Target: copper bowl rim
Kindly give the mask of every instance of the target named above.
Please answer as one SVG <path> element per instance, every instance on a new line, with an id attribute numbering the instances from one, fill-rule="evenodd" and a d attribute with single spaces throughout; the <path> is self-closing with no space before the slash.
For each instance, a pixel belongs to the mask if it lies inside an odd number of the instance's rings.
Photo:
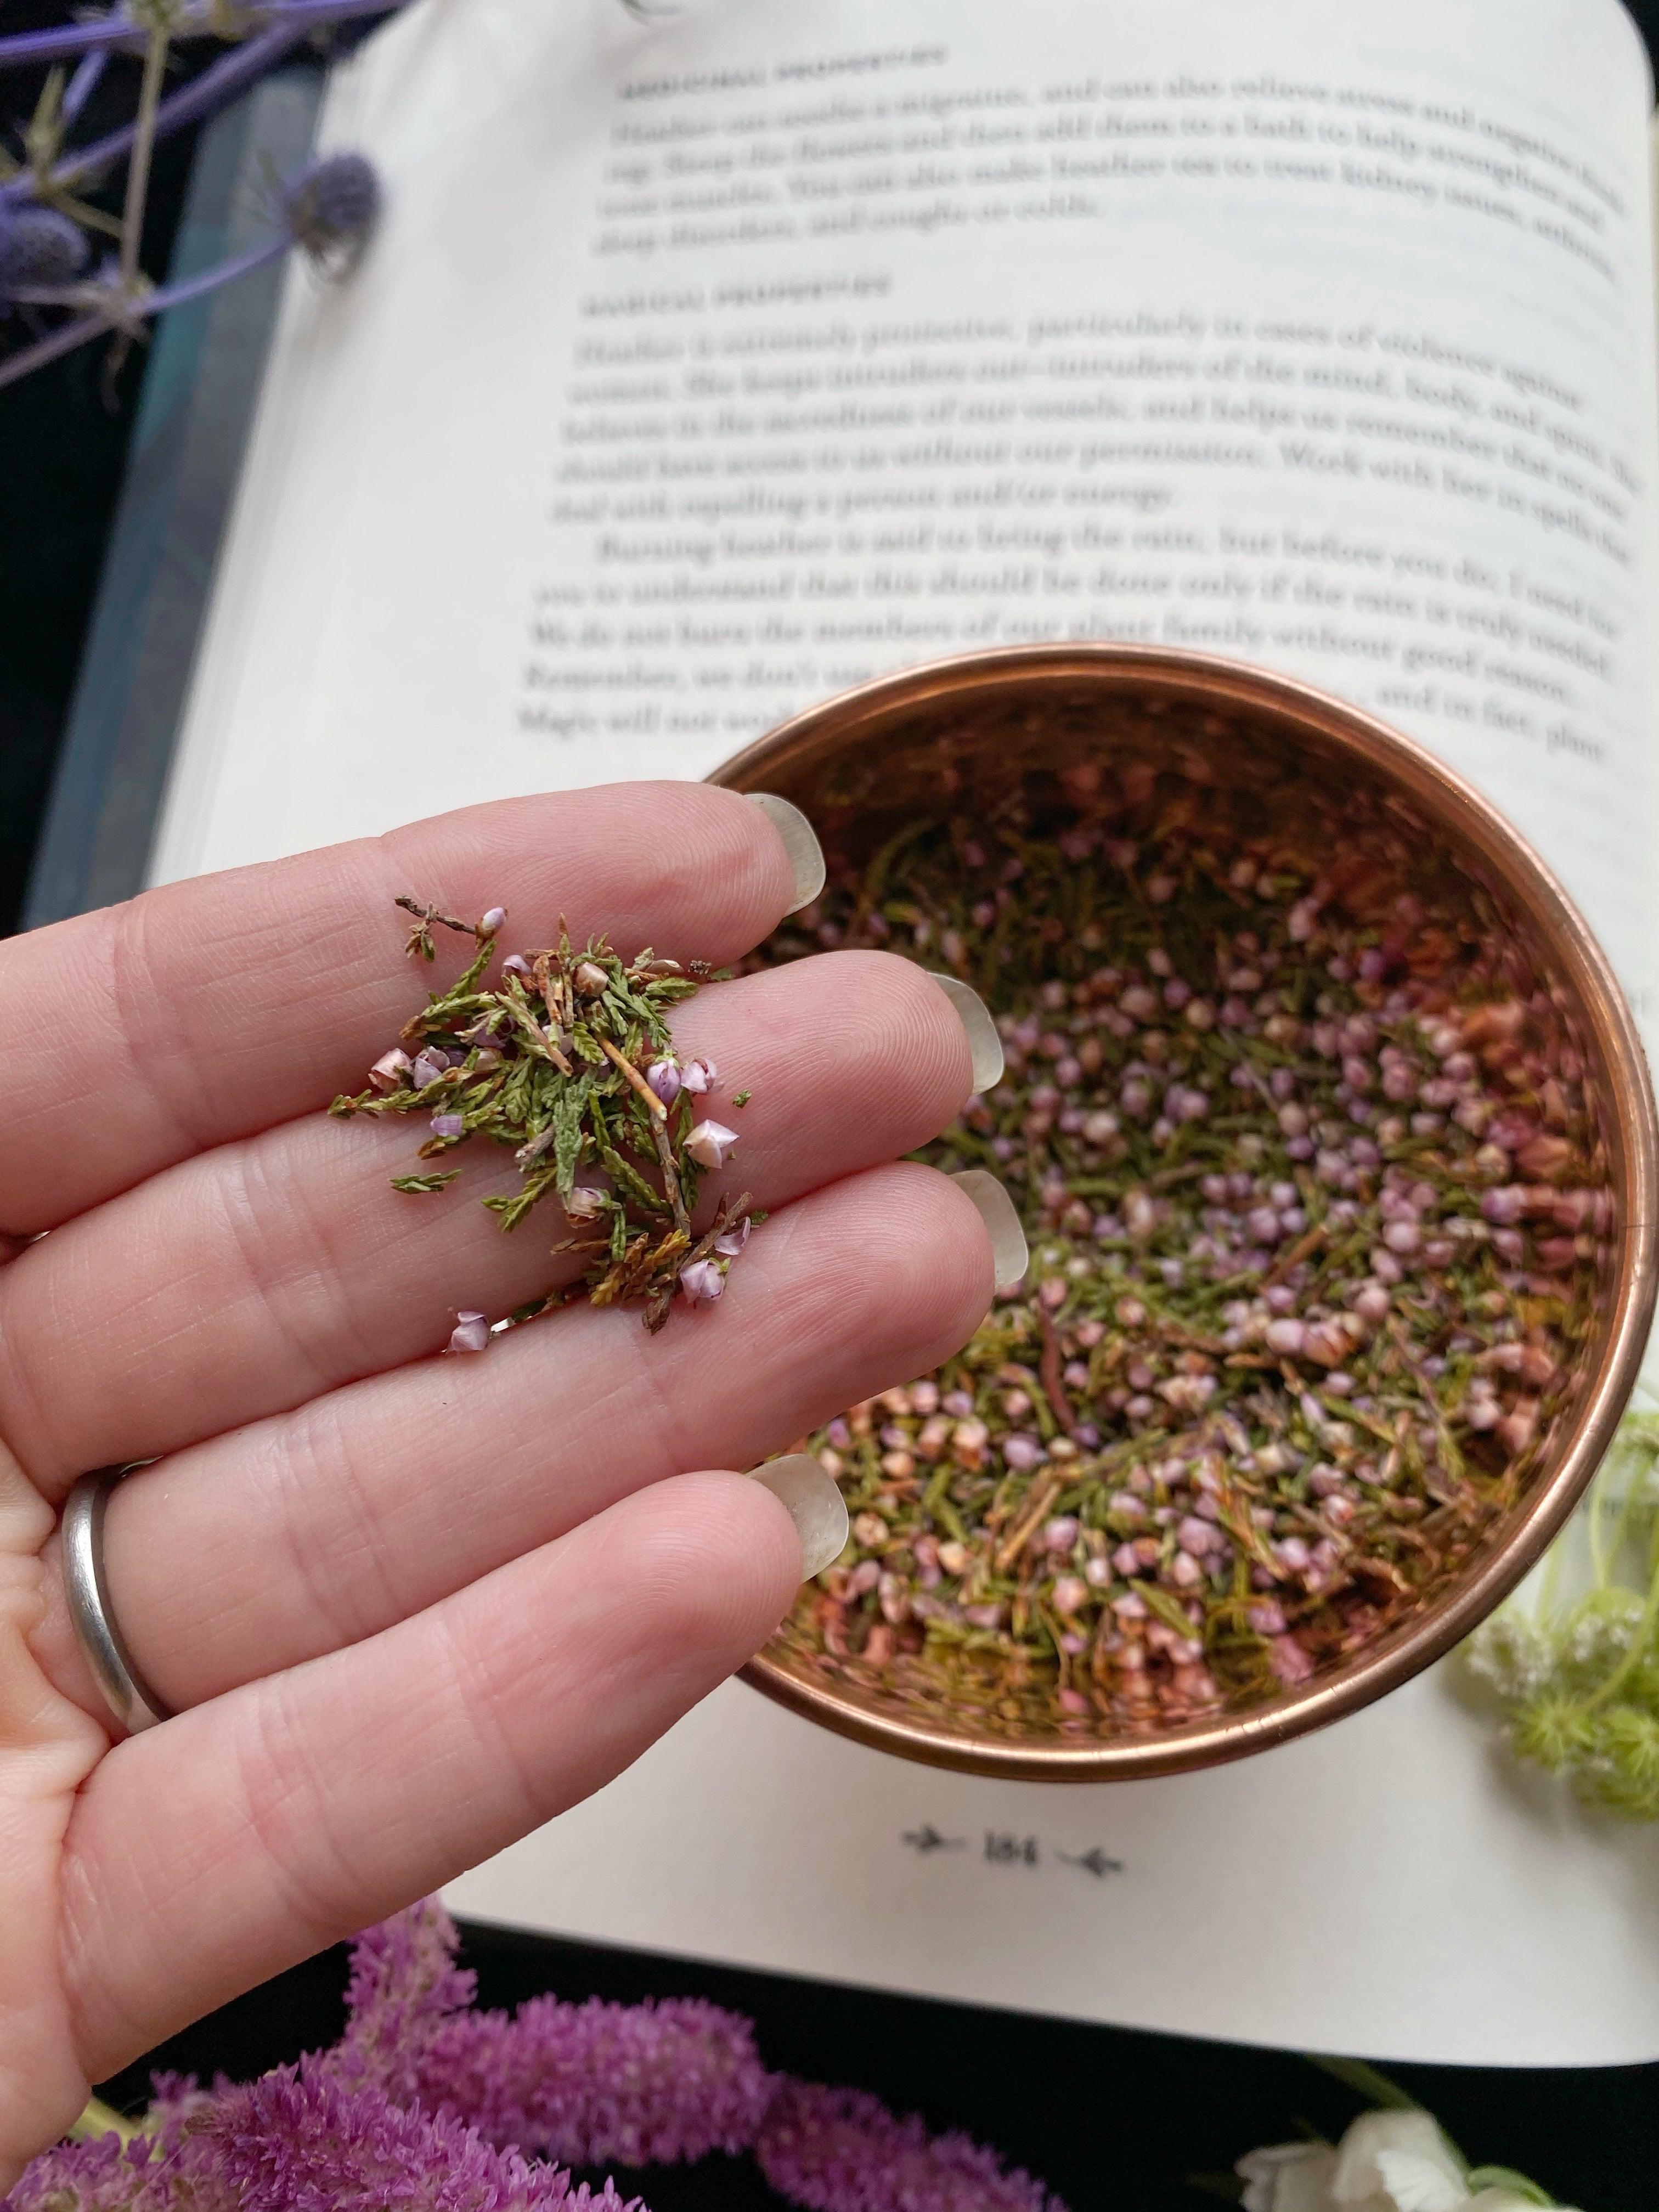
<path id="1" fill-rule="evenodd" d="M 789 720 L 723 763 L 707 781 L 733 789 L 766 789 L 769 772 L 833 741 L 837 752 L 867 726 L 949 696 L 964 703 L 1003 690 L 1077 679 L 1098 681 L 1103 692 L 1152 691 L 1207 707 L 1249 710 L 1349 749 L 1383 780 L 1395 783 L 1484 864 L 1519 908 L 1537 917 L 1539 932 L 1607 1076 L 1607 1143 L 1626 1202 L 1613 1265 L 1613 1303 L 1595 1379 L 1553 1472 L 1512 1509 L 1494 1540 L 1449 1588 L 1326 1679 L 1291 1692 L 1265 1708 L 1188 1723 L 1149 1740 L 1101 1744 L 1000 1741 L 963 1727 L 882 1712 L 830 1684 L 802 1680 L 763 1650 L 743 1671 L 743 1678 L 781 1705 L 854 1741 L 928 1765 L 1006 1779 L 1099 1783 L 1188 1771 L 1247 1756 L 1340 1719 L 1395 1689 L 1449 1650 L 1511 1592 L 1564 1525 L 1607 1449 L 1636 1380 L 1656 1305 L 1659 1128 L 1646 1060 L 1634 1021 L 1604 952 L 1552 869 L 1476 788 L 1416 741 L 1314 686 L 1200 652 L 1110 643 L 1000 647 L 933 661 L 848 690 Z"/>

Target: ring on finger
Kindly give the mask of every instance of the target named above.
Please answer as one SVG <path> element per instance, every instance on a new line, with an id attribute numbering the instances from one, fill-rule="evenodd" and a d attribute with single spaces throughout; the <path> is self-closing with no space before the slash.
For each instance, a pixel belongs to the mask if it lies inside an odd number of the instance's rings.
<path id="1" fill-rule="evenodd" d="M 100 1469 L 80 1478 L 71 1489 L 64 1508 L 61 1532 L 64 1587 L 70 1620 L 83 1656 L 106 1702 L 129 1734 L 137 1734 L 172 1717 L 170 1710 L 145 1683 L 121 1635 L 110 1603 L 104 1569 L 104 1520 L 109 1494 L 131 1468 L 125 1466 Z"/>

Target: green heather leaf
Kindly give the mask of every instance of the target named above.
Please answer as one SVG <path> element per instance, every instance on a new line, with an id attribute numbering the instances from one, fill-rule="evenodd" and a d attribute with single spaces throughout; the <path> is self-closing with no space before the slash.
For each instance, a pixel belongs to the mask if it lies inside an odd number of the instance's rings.
<path id="1" fill-rule="evenodd" d="M 668 1212 L 668 1201 L 612 1146 L 602 1144 L 598 1150 L 601 1164 L 611 1176 L 619 1191 L 624 1193 L 637 1203 L 653 1212 Z"/>
<path id="2" fill-rule="evenodd" d="M 553 1121 L 555 1131 L 555 1176 L 559 1191 L 568 1194 L 573 1187 L 583 1146 L 582 1113 L 586 1086 L 573 1083 L 560 1092 L 553 1105 Z"/>
<path id="3" fill-rule="evenodd" d="M 453 1170 L 402 1176 L 392 1178 L 392 1186 L 395 1190 L 410 1194 L 423 1194 L 441 1191 L 459 1179 L 462 1170 L 459 1169 Z"/>
<path id="4" fill-rule="evenodd" d="M 1194 1635 L 1194 1627 L 1179 1602 L 1156 1585 L 1146 1581 L 1132 1579 L 1129 1585 L 1159 1620 L 1183 1638 L 1190 1639 Z"/>

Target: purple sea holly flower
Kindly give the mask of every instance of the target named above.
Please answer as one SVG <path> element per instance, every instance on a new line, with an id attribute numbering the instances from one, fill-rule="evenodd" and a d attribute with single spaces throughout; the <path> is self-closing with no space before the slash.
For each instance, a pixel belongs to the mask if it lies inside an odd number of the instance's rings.
<path id="1" fill-rule="evenodd" d="M 74 222 L 57 210 L 41 207 L 0 210 L 0 294 L 18 288 L 56 287 L 70 283 L 81 272 L 87 257 L 87 240 Z"/>
<path id="2" fill-rule="evenodd" d="M 287 228 L 314 263 L 329 274 L 342 275 L 349 270 L 362 252 L 378 220 L 381 204 L 380 185 L 371 162 L 361 153 L 346 151 L 315 159 L 283 183 L 279 202 Z"/>

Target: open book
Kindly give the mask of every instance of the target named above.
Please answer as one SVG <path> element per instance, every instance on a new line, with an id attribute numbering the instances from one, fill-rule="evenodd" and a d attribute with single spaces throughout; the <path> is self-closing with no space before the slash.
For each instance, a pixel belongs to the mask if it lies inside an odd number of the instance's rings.
<path id="1" fill-rule="evenodd" d="M 1650 829 L 1659 506 L 1646 60 L 1616 0 L 716 0 L 646 23 L 614 0 L 425 0 L 337 76 L 323 129 L 380 163 L 390 203 L 383 234 L 349 288 L 291 283 L 154 859 L 159 878 L 267 856 L 489 795 L 642 775 L 699 775 L 782 714 L 872 673 L 956 649 L 1019 640 L 1118 636 L 1210 648 L 1309 678 L 1417 733 L 1492 793 L 1565 877 L 1640 1001 L 1654 931 Z M 730 1684 L 608 1790 L 453 1887 L 457 1908 L 578 1935 L 1084 2017 L 1397 2057 L 1559 2064 L 1659 2057 L 1659 1837 L 1602 1825 L 1510 1768 L 1441 1669 L 1334 1730 L 1224 1771 L 1170 1781 L 1064 1790 L 936 1774 L 840 1741 Z"/>

